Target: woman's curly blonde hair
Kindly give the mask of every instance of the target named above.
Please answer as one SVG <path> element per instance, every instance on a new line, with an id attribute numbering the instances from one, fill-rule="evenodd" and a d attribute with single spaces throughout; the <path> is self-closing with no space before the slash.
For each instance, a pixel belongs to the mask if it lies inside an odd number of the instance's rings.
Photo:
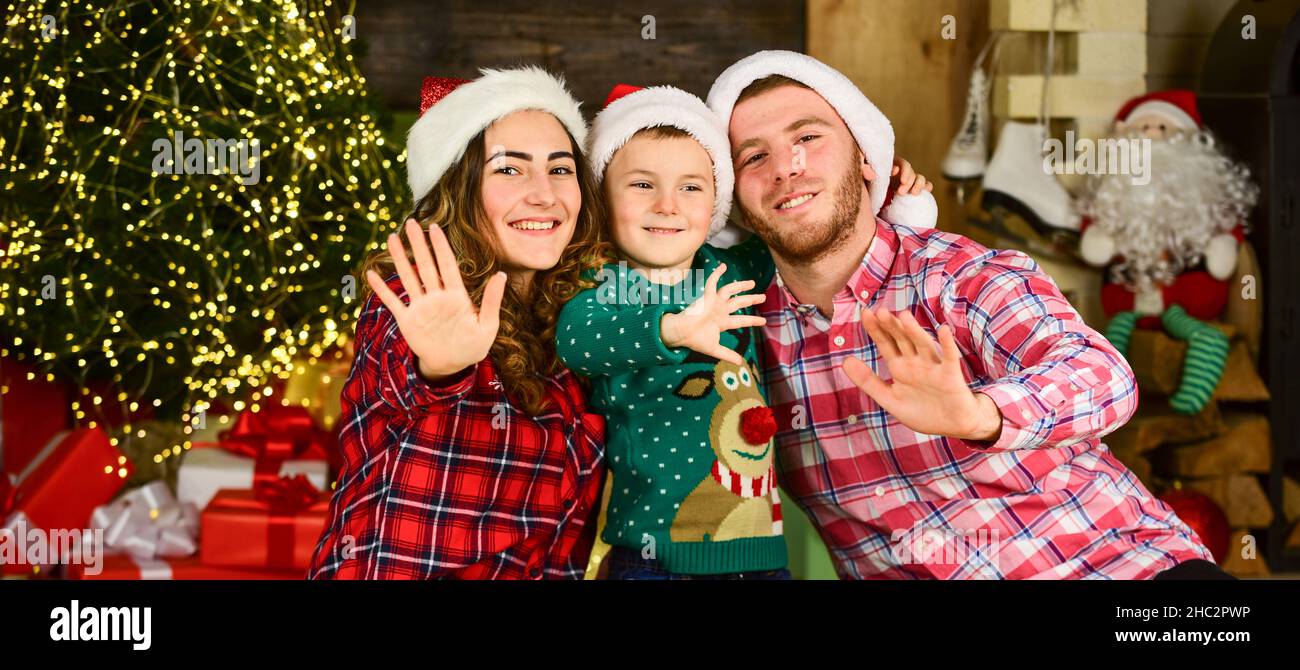
<path id="1" fill-rule="evenodd" d="M 604 210 L 597 182 L 577 142 L 570 136 L 582 198 L 572 239 L 553 268 L 535 273 L 529 293 L 523 294 L 509 281 L 501 305 L 499 331 L 489 353 L 508 396 L 532 417 L 547 410 L 544 378 L 558 373 L 564 368 L 557 356 L 555 344 L 556 324 L 562 305 L 581 290 L 596 285 L 593 279 L 582 277 L 585 271 L 598 268 L 611 259 L 611 247 L 603 236 Z M 463 156 L 449 168 L 431 190 L 417 202 L 411 216 L 425 226 L 433 220 L 442 228 L 456 257 L 467 290 L 475 303 L 480 303 L 487 280 L 503 269 L 497 240 L 482 204 L 481 193 L 486 152 L 484 131 L 479 133 L 467 146 Z M 360 276 L 373 269 L 385 280 L 397 272 L 391 256 L 386 250 L 365 260 Z M 409 242 L 403 237 L 404 249 L 410 258 Z"/>

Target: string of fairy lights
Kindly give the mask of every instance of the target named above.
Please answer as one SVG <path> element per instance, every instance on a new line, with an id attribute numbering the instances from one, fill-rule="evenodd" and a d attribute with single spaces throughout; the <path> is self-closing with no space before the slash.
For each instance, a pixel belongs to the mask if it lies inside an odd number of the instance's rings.
<path id="1" fill-rule="evenodd" d="M 0 50 L 0 182 L 7 194 L 0 203 L 0 323 L 8 335 L 0 354 L 33 364 L 51 380 L 67 374 L 80 386 L 70 408 L 79 426 L 105 425 L 110 405 L 124 420 L 113 442 L 147 437 L 147 429 L 129 420 L 144 408 L 185 423 L 220 399 L 237 412 L 273 402 L 273 380 L 290 375 L 297 361 L 315 362 L 347 341 L 357 310 L 353 273 L 361 260 L 377 249 L 406 206 L 399 172 L 406 155 L 387 145 L 350 48 L 346 9 L 319 2 L 81 1 L 10 3 Z M 253 156 L 224 172 L 211 173 L 212 155 L 200 159 L 201 174 L 156 174 L 160 139 L 170 143 L 177 134 L 212 146 L 211 139 L 242 144 Z M 189 442 L 177 438 L 151 454 L 155 464 L 179 455 Z M 178 154 L 167 165 L 183 164 Z"/>

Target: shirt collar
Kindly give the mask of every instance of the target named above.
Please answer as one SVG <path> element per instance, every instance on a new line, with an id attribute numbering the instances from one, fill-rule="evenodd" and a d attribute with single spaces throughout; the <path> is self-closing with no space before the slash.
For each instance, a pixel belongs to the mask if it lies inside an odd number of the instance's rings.
<path id="1" fill-rule="evenodd" d="M 673 300 L 674 296 L 685 300 L 685 304 L 692 302 L 703 292 L 704 284 L 702 278 L 708 277 L 722 261 L 711 246 L 704 245 L 696 253 L 687 276 L 675 284 L 661 284 L 650 282 L 647 276 L 632 268 L 625 259 L 608 262 L 604 267 L 616 281 L 615 286 L 625 287 L 626 297 L 630 304 L 639 305 L 648 298 L 643 292 L 657 293 L 656 304 L 676 304 Z M 593 272 L 593 276 L 598 282 L 601 277 L 600 273 Z M 719 284 L 719 288 L 726 283 L 723 279 Z"/>
<path id="2" fill-rule="evenodd" d="M 841 291 L 835 295 L 837 299 L 850 295 L 863 305 L 867 305 L 889 277 L 899 245 L 898 235 L 891 224 L 878 217 L 876 217 L 876 231 L 860 264 Z M 786 309 L 805 316 L 816 312 L 816 306 L 800 303 L 785 285 L 778 270 L 775 276 L 775 281 L 783 303 Z"/>

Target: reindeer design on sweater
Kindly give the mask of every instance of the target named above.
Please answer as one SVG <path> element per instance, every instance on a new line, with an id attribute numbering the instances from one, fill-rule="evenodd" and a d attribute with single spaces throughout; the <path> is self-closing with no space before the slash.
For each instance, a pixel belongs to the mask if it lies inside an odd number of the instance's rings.
<path id="1" fill-rule="evenodd" d="M 685 362 L 715 362 L 714 368 L 689 374 L 673 392 L 681 399 L 701 400 L 716 392 L 720 399 L 711 416 L 709 435 L 715 460 L 709 473 L 683 501 L 670 529 L 672 542 L 722 541 L 740 538 L 779 535 L 781 531 L 780 503 L 775 481 L 772 438 L 776 430 L 775 418 L 760 393 L 758 376 L 748 364 L 740 366 L 692 352 Z M 741 329 L 737 336 L 740 341 L 737 350 L 742 353 L 748 350 L 750 329 Z"/>

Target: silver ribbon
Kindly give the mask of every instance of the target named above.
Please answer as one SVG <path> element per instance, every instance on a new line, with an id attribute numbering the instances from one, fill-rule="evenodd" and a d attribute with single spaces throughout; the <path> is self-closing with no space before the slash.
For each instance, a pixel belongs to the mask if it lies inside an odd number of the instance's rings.
<path id="1" fill-rule="evenodd" d="M 163 481 L 153 481 L 146 485 L 128 492 L 112 502 L 95 508 L 91 515 L 90 526 L 103 531 L 105 547 L 109 553 L 125 553 L 137 558 L 176 557 L 190 556 L 196 552 L 199 523 L 199 511 L 193 503 L 179 503 Z"/>

